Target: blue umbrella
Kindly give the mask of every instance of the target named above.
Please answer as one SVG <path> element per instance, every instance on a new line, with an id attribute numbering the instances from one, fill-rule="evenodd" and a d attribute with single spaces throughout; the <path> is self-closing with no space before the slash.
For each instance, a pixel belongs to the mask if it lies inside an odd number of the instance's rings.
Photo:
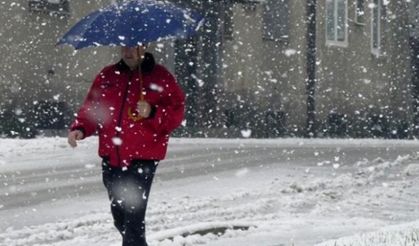
<path id="1" fill-rule="evenodd" d="M 178 7 L 172 3 L 153 0 L 132 0 L 118 4 L 114 4 L 89 14 L 77 23 L 59 40 L 57 44 L 67 44 L 72 45 L 76 49 L 92 46 L 126 46 L 133 47 L 138 45 L 169 38 L 185 38 L 195 34 L 204 21 L 203 17 L 197 13 Z"/>

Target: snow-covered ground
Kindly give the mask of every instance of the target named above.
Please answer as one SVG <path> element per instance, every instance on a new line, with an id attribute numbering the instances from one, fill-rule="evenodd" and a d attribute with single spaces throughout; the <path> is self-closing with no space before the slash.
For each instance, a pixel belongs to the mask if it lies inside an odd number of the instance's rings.
<path id="1" fill-rule="evenodd" d="M 171 139 L 167 160 L 160 163 L 151 194 L 147 216 L 147 233 L 150 246 L 203 245 L 219 246 L 340 245 L 419 245 L 419 141 L 364 140 L 255 139 Z M 75 149 L 68 148 L 64 138 L 42 138 L 29 140 L 0 139 L 0 245 L 105 246 L 120 246 L 120 236 L 113 227 L 106 193 L 101 183 L 100 161 L 96 156 L 96 138 L 85 140 Z"/>

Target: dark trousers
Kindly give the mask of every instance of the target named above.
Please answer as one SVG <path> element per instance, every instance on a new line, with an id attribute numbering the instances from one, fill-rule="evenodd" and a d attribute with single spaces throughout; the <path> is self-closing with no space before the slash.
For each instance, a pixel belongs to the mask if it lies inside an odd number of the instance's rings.
<path id="1" fill-rule="evenodd" d="M 130 166 L 126 169 L 111 167 L 108 163 L 106 159 L 102 162 L 103 176 L 103 182 L 108 192 L 109 198 L 111 202 L 111 210 L 113 217 L 115 226 L 121 234 L 123 239 L 122 246 L 147 246 L 145 231 L 145 217 L 148 199 L 153 179 L 159 161 L 149 160 L 141 160 L 133 161 Z"/>

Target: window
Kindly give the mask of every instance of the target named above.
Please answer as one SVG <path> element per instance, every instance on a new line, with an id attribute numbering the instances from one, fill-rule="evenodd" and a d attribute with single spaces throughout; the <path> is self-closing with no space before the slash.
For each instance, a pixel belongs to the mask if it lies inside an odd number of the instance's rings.
<path id="1" fill-rule="evenodd" d="M 228 40 L 232 40 L 233 38 L 233 31 L 234 33 L 233 24 L 233 8 L 234 6 L 231 1 L 228 1 L 225 6 L 224 13 L 224 23 L 223 28 L 224 32 L 224 39 Z"/>
<path id="2" fill-rule="evenodd" d="M 289 0 L 266 0 L 264 4 L 263 15 L 263 39 L 270 40 L 283 40 L 289 38 Z"/>
<path id="3" fill-rule="evenodd" d="M 69 15 L 69 4 L 68 0 L 29 0 L 29 10 L 32 12 L 40 12 L 47 13 L 53 15 Z"/>
<path id="4" fill-rule="evenodd" d="M 371 50 L 374 55 L 378 56 L 380 55 L 381 37 L 381 24 L 380 22 L 382 13 L 382 9 L 381 0 L 373 0 L 373 2 L 371 5 L 372 16 L 371 25 Z"/>
<path id="5" fill-rule="evenodd" d="M 326 0 L 326 44 L 332 45 L 343 46 L 347 47 L 347 0 Z"/>
<path id="6" fill-rule="evenodd" d="M 355 11 L 355 23 L 360 24 L 365 24 L 365 0 L 356 0 Z"/>

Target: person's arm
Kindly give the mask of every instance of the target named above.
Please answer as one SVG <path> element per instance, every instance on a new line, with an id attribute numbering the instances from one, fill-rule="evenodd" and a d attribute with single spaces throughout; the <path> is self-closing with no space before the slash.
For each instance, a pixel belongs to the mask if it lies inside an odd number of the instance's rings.
<path id="1" fill-rule="evenodd" d="M 99 107 L 100 87 L 100 73 L 95 79 L 83 103 L 78 112 L 74 121 L 71 125 L 70 130 L 68 137 L 69 144 L 73 147 L 77 146 L 76 145 L 76 140 L 80 140 L 85 138 L 94 134 L 97 128 L 98 113 L 100 113 Z"/>
<path id="2" fill-rule="evenodd" d="M 78 141 L 84 138 L 84 135 L 82 131 L 78 130 L 73 130 L 69 132 L 68 137 L 68 142 L 71 147 L 77 147 L 77 141 Z"/>
<path id="3" fill-rule="evenodd" d="M 152 126 L 157 133 L 162 134 L 169 134 L 178 127 L 180 126 L 184 118 L 185 104 L 185 95 L 173 76 L 168 72 L 166 72 L 165 79 L 167 82 L 167 87 L 165 88 L 167 91 L 165 96 L 160 104 L 153 106 L 152 111 L 150 116 L 147 120 Z"/>

